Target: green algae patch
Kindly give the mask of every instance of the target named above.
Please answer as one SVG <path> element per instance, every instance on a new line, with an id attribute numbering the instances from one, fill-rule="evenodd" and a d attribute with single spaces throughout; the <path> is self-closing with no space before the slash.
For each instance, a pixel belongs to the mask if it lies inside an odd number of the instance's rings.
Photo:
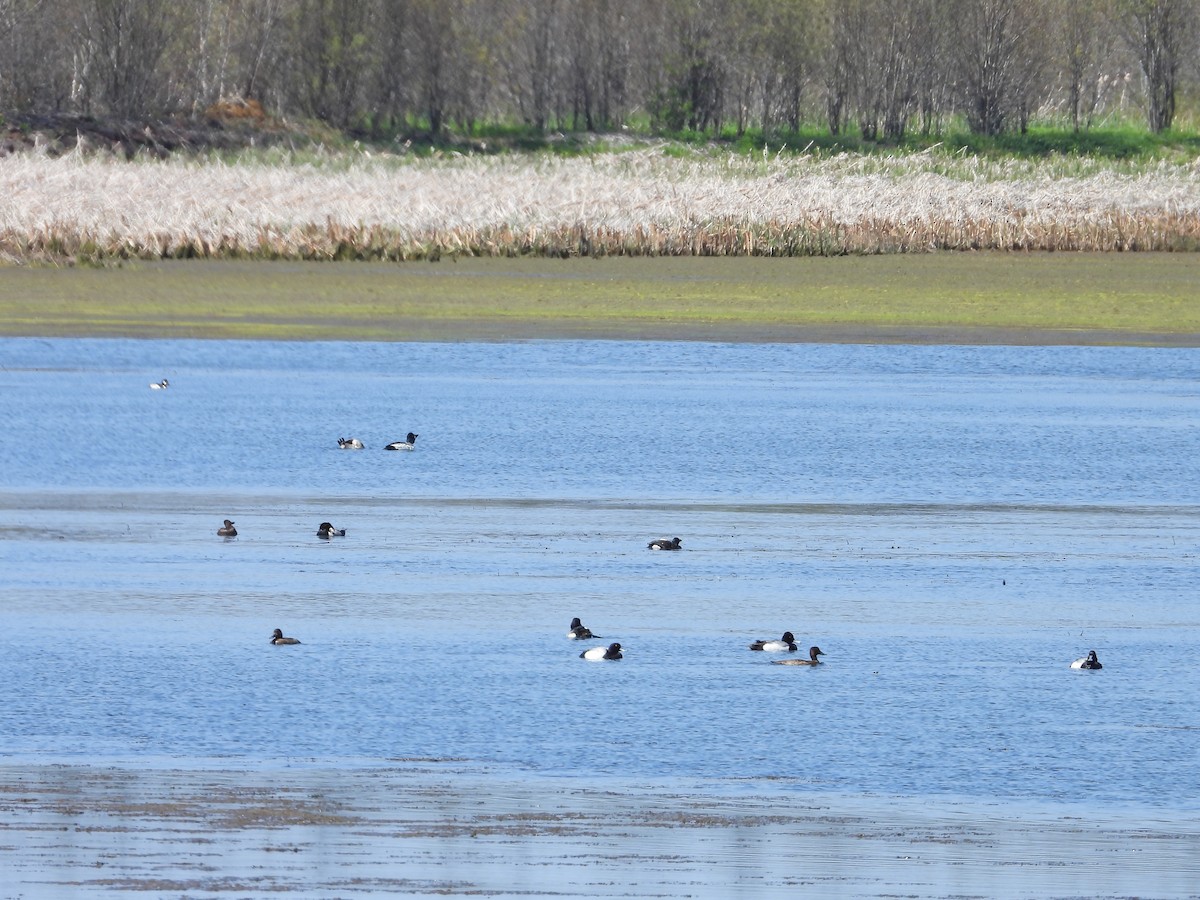
<path id="1" fill-rule="evenodd" d="M 864 341 L 956 343 L 1052 343 L 1200 345 L 1200 254 L 1083 254 L 934 254 L 792 259 L 736 258 L 462 258 L 410 263 L 223 261 L 134 262 L 111 268 L 0 267 L 0 334 L 11 336 L 98 336 L 286 340 L 500 340 L 554 338 Z"/>

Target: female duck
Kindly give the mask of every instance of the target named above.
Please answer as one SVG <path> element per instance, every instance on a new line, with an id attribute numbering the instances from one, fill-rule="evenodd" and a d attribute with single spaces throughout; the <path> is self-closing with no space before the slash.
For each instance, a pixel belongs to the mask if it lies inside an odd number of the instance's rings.
<path id="1" fill-rule="evenodd" d="M 341 537 L 346 535 L 346 529 L 335 529 L 330 522 L 322 522 L 319 526 L 317 533 L 319 538 L 327 540 L 335 536 Z"/>
<path id="2" fill-rule="evenodd" d="M 657 539 L 652 541 L 648 544 L 648 548 L 652 550 L 681 550 L 681 541 L 679 537 L 675 537 L 670 539 Z"/>
<path id="3" fill-rule="evenodd" d="M 618 660 L 623 658 L 621 650 L 623 649 L 619 643 L 613 643 L 606 647 L 596 647 L 585 651 L 580 654 L 580 658 L 587 660 Z"/>
<path id="4" fill-rule="evenodd" d="M 274 645 L 293 645 L 302 643 L 298 639 L 284 636 L 281 629 L 275 628 L 272 637 L 269 642 Z"/>
<path id="5" fill-rule="evenodd" d="M 803 659 L 772 660 L 772 664 L 803 666 L 813 666 L 820 665 L 821 661 L 817 658 L 824 654 L 818 647 L 814 646 L 809 648 L 809 659 Z"/>
<path id="6" fill-rule="evenodd" d="M 1086 657 L 1078 659 L 1071 663 L 1071 669 L 1098 670 L 1103 668 L 1097 657 L 1096 651 L 1090 650 Z"/>
<path id="7" fill-rule="evenodd" d="M 384 449 L 391 451 L 400 451 L 405 450 L 410 451 L 414 449 L 415 441 L 419 435 L 409 432 L 406 437 L 406 441 L 395 441 L 386 445 Z"/>
<path id="8" fill-rule="evenodd" d="M 359 450 L 364 449 L 364 445 L 362 441 L 353 437 L 348 439 L 339 437 L 338 442 L 340 448 L 343 449 Z"/>
<path id="9" fill-rule="evenodd" d="M 589 629 L 583 626 L 580 619 L 577 617 L 571 620 L 570 629 L 567 634 L 567 638 L 572 640 L 600 638 Z"/>
<path id="10" fill-rule="evenodd" d="M 758 640 L 749 645 L 749 649 L 756 651 L 779 652 L 796 652 L 797 646 L 794 642 L 794 635 L 789 631 L 784 633 L 780 640 Z"/>
<path id="11" fill-rule="evenodd" d="M 238 533 L 234 525 L 236 524 L 227 518 L 223 522 L 223 526 L 217 530 L 217 535 L 224 537 L 235 537 Z"/>

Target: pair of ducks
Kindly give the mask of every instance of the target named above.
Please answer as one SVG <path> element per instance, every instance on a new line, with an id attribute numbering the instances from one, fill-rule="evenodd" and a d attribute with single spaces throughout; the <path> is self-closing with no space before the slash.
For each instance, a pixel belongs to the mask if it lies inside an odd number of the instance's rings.
<path id="1" fill-rule="evenodd" d="M 794 652 L 798 649 L 793 634 L 789 631 L 783 633 L 780 640 L 758 640 L 751 643 L 748 648 L 753 651 L 778 652 Z M 815 666 L 820 664 L 819 656 L 825 655 L 818 647 L 814 646 L 809 648 L 809 659 L 792 659 L 773 661 L 773 664 L 803 666 Z"/>
<path id="2" fill-rule="evenodd" d="M 335 529 L 330 522 L 322 522 L 319 527 L 317 533 L 317 537 L 324 539 L 329 539 L 336 536 L 345 536 L 347 530 L 343 529 Z M 238 532 L 233 521 L 225 519 L 222 527 L 217 530 L 217 535 L 228 538 L 237 536 Z"/>
<path id="3" fill-rule="evenodd" d="M 388 444 L 384 447 L 385 450 L 394 451 L 410 451 L 414 449 L 416 440 L 419 435 L 409 432 L 404 441 L 395 441 Z M 339 448 L 344 449 L 360 450 L 366 448 L 361 440 L 355 437 L 347 438 L 339 437 L 338 442 Z"/>
<path id="4" fill-rule="evenodd" d="M 618 660 L 623 658 L 621 644 L 614 642 L 607 646 L 591 648 L 579 654 L 580 658 L 588 660 Z M 582 625 L 580 618 L 576 617 L 572 619 L 567 638 L 573 640 L 599 639 L 600 635 L 595 635 L 591 630 Z"/>

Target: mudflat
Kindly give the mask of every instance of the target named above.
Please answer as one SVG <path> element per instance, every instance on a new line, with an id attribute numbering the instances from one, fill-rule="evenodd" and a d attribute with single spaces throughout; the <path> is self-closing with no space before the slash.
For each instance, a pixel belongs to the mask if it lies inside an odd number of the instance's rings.
<path id="1" fill-rule="evenodd" d="M 0 267 L 0 335 L 290 340 L 477 341 L 565 338 L 732 341 L 1200 346 L 1200 254 L 1134 253 L 941 253 L 836 258 L 442 258 L 439 262 L 379 263 L 355 262 L 196 261 L 132 262 L 106 268 L 31 266 Z"/>

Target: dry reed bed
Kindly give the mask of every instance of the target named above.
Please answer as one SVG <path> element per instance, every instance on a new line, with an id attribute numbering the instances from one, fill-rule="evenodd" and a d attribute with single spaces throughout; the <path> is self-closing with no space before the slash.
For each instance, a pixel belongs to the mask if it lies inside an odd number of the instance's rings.
<path id="1" fill-rule="evenodd" d="M 1103 165 L 1091 161 L 1001 162 L 933 153 L 894 157 L 779 155 L 673 158 L 653 149 L 589 157 L 459 157 L 417 160 L 365 156 L 233 163 L 177 159 L 125 162 L 102 156 L 14 156 L 0 161 L 0 256 L 18 260 L 35 258 L 218 257 L 405 259 L 456 253 L 480 255 L 794 255 L 907 252 L 952 249 L 1089 250 L 1190 250 L 1200 248 L 1200 164 Z"/>

